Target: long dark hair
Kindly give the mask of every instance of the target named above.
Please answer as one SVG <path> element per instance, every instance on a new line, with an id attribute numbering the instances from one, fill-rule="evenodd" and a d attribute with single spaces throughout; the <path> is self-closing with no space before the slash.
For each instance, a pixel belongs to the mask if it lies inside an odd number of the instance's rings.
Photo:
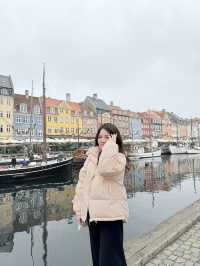
<path id="1" fill-rule="evenodd" d="M 119 151 L 119 152 L 125 154 L 123 145 L 123 141 L 120 133 L 118 129 L 114 124 L 110 123 L 105 123 L 101 125 L 98 130 L 96 134 L 95 141 L 95 146 L 98 146 L 98 137 L 99 135 L 101 130 L 104 129 L 110 134 L 117 134 L 116 143 L 117 145 L 118 143 Z"/>
<path id="2" fill-rule="evenodd" d="M 117 145 L 118 143 L 119 151 L 119 152 L 124 154 L 126 157 L 126 174 L 130 169 L 130 161 L 128 157 L 127 156 L 127 155 L 124 150 L 123 142 L 120 132 L 116 126 L 114 124 L 110 123 L 105 123 L 101 125 L 98 130 L 95 137 L 95 146 L 98 146 L 98 137 L 100 133 L 101 130 L 104 129 L 110 134 L 117 134 L 116 143 Z"/>

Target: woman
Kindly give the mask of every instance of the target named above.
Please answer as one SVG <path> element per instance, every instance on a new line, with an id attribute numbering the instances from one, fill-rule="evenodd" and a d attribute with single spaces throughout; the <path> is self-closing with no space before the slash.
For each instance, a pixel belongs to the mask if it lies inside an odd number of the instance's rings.
<path id="1" fill-rule="evenodd" d="M 79 174 L 79 180 L 76 189 L 75 196 L 73 202 L 73 207 L 76 214 L 78 224 L 83 225 L 88 224 L 89 228 L 90 240 L 93 264 L 93 266 L 127 266 L 123 248 L 123 222 L 128 220 L 128 208 L 126 191 L 123 183 L 126 165 L 126 158 L 124 154 L 122 138 L 118 129 L 113 124 L 105 123 L 99 128 L 95 138 L 95 147 L 90 148 L 87 153 L 88 156 Z"/>

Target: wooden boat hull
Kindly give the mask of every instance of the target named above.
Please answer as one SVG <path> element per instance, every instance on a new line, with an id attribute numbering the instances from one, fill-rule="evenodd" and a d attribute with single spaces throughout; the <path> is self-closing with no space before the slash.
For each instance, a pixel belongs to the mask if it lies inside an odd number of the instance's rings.
<path id="1" fill-rule="evenodd" d="M 72 158 L 63 161 L 45 165 L 43 166 L 30 167 L 17 169 L 11 169 L 0 171 L 0 183 L 8 183 L 14 181 L 19 181 L 32 180 L 45 178 L 56 177 L 71 178 L 72 176 Z"/>

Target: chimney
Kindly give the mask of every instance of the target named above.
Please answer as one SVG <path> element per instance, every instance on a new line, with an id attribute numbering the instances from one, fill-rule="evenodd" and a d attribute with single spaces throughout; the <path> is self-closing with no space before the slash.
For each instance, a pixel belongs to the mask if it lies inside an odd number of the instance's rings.
<path id="1" fill-rule="evenodd" d="M 112 100 L 110 103 L 111 106 L 114 106 L 114 102 Z"/>
<path id="2" fill-rule="evenodd" d="M 29 96 L 29 90 L 25 90 L 25 96 L 28 100 Z"/>
<path id="3" fill-rule="evenodd" d="M 93 95 L 93 99 L 97 100 L 98 96 L 97 93 L 94 93 Z"/>
<path id="4" fill-rule="evenodd" d="M 70 102 L 71 100 L 71 94 L 70 93 L 66 93 L 66 102 Z"/>

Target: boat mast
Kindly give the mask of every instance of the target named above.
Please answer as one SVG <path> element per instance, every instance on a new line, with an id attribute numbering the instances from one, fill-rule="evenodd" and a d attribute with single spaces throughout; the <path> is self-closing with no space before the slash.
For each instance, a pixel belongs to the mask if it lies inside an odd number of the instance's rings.
<path id="1" fill-rule="evenodd" d="M 28 130 L 30 130 L 29 134 L 30 133 L 29 137 L 30 147 L 32 151 L 31 143 L 32 141 L 32 126 L 33 120 L 32 122 L 33 118 L 33 79 L 32 82 L 31 94 L 30 107 L 30 129 Z"/>
<path id="2" fill-rule="evenodd" d="M 43 161 L 47 161 L 47 156 L 46 152 L 47 150 L 46 135 L 46 99 L 45 95 L 46 91 L 45 84 L 45 65 L 43 62 Z"/>
<path id="3" fill-rule="evenodd" d="M 191 140 L 190 146 L 194 145 L 193 144 L 193 122 L 191 117 L 191 123 L 190 128 L 191 126 L 190 135 L 190 142 Z"/>
<path id="4" fill-rule="evenodd" d="M 179 141 L 178 128 L 178 123 L 179 122 L 175 121 L 176 127 L 176 132 L 177 144 L 177 146 Z"/>

